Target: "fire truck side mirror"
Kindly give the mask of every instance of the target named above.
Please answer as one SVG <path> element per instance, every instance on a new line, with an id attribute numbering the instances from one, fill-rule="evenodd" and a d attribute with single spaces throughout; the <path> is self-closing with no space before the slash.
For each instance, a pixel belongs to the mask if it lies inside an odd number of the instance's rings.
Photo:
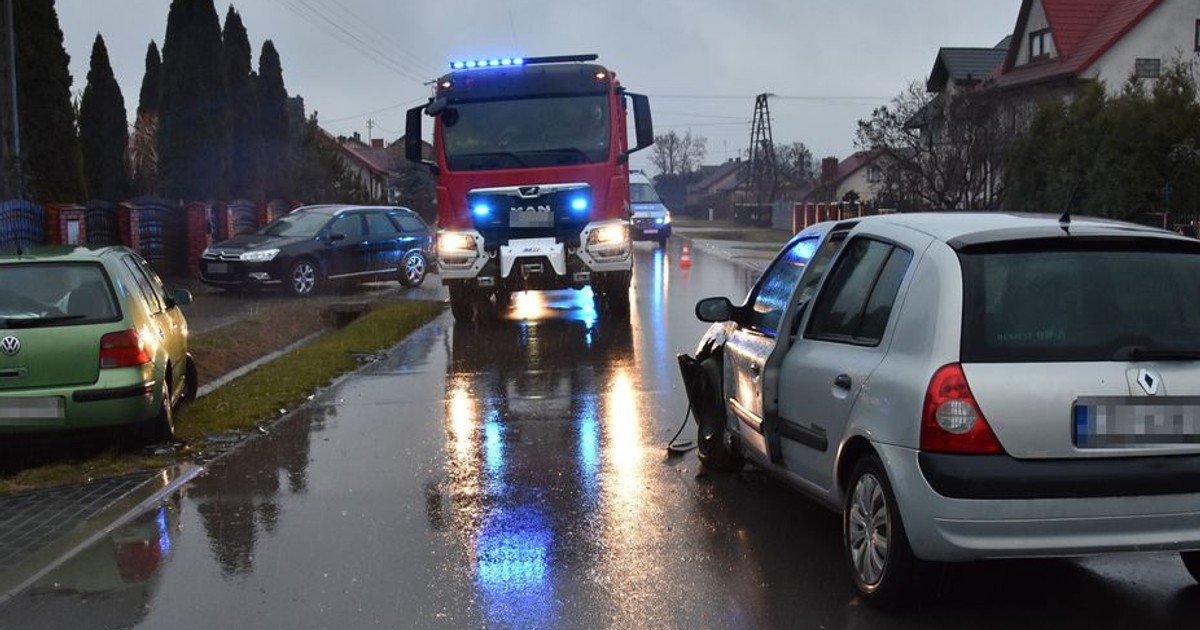
<path id="1" fill-rule="evenodd" d="M 425 112 L 426 106 L 422 105 L 408 110 L 406 116 L 405 149 L 405 156 L 408 161 L 426 165 L 435 176 L 438 172 L 437 165 L 433 162 L 424 159 L 421 128 L 422 118 Z"/>
<path id="2" fill-rule="evenodd" d="M 646 148 L 652 145 L 654 141 L 654 136 L 651 112 L 648 97 L 640 94 L 626 93 L 632 100 L 634 114 L 637 145 L 627 152 L 632 153 Z"/>

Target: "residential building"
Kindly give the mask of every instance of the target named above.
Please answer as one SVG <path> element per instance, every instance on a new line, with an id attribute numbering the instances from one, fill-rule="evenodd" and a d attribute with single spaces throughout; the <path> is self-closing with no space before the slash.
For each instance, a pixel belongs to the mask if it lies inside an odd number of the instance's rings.
<path id="1" fill-rule="evenodd" d="M 707 174 L 700 181 L 687 187 L 686 201 L 684 209 L 687 214 L 707 218 L 711 215 L 714 218 L 728 218 L 732 216 L 736 193 L 745 181 L 748 163 L 737 158 L 715 166 L 702 166 L 701 171 Z"/>

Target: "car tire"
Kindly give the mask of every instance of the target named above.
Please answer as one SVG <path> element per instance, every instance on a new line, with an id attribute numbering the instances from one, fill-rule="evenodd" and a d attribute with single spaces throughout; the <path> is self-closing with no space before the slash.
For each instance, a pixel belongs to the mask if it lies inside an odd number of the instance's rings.
<path id="1" fill-rule="evenodd" d="M 399 269 L 399 282 L 406 287 L 416 287 L 421 285 L 424 281 L 427 274 L 427 260 L 424 254 L 418 251 L 414 251 L 406 254 L 403 259 Z"/>
<path id="2" fill-rule="evenodd" d="M 876 607 L 888 609 L 902 608 L 915 603 L 914 598 L 928 564 L 916 558 L 911 549 L 893 491 L 879 458 L 873 453 L 859 460 L 853 469 L 845 494 L 842 513 L 844 558 L 854 586 L 866 602 Z"/>
<path id="3" fill-rule="evenodd" d="M 301 258 L 290 265 L 286 282 L 286 288 L 289 294 L 295 297 L 307 297 L 315 292 L 319 283 L 319 270 L 315 262 L 307 258 Z"/>
<path id="4" fill-rule="evenodd" d="M 1180 552 L 1180 556 L 1186 569 L 1195 581 L 1200 582 L 1200 551 L 1187 551 Z"/>
<path id="5" fill-rule="evenodd" d="M 719 473 L 731 473 L 740 471 L 745 466 L 745 459 L 740 447 L 728 433 L 720 389 L 713 375 L 720 373 L 719 357 L 710 357 L 701 364 L 707 366 L 702 373 L 697 399 L 701 402 L 692 410 L 697 422 L 697 456 L 704 470 Z"/>
<path id="6" fill-rule="evenodd" d="M 173 440 L 175 436 L 174 430 L 173 411 L 170 398 L 171 394 L 170 386 L 164 375 L 160 399 L 158 414 L 144 425 L 143 445 L 155 444 Z"/>
<path id="7" fill-rule="evenodd" d="M 669 239 L 665 237 L 663 238 L 658 239 L 658 246 L 661 248 L 666 249 L 668 240 Z"/>
<path id="8" fill-rule="evenodd" d="M 197 396 L 199 387 L 198 376 L 198 371 L 195 364 L 195 361 L 191 355 L 187 355 L 186 360 L 184 388 L 180 400 L 180 404 L 188 404 L 194 401 Z"/>

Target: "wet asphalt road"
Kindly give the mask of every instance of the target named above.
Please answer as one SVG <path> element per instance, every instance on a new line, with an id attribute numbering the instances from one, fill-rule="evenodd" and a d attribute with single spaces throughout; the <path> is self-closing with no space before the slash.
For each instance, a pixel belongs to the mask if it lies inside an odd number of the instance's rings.
<path id="1" fill-rule="evenodd" d="M 119 528 L 0 609 L 0 628 L 342 628 L 391 627 L 603 628 L 1189 628 L 1200 620 L 1200 593 L 1174 554 L 1071 560 L 980 563 L 943 569 L 929 602 L 915 612 L 892 616 L 863 607 L 855 600 L 842 566 L 838 517 L 753 470 L 734 476 L 698 476 L 694 453 L 669 458 L 664 448 L 687 410 L 674 355 L 692 348 L 704 328 L 691 313 L 697 298 L 724 294 L 740 302 L 753 279 L 752 272 L 696 251 L 690 271 L 679 268 L 678 242 L 666 253 L 638 246 L 635 309 L 628 325 L 597 319 L 587 299 L 571 292 L 521 296 L 501 322 L 483 326 L 455 325 L 448 313 L 417 333 L 386 358 L 336 385 L 262 437 L 212 465 L 203 476 L 130 524 Z"/>

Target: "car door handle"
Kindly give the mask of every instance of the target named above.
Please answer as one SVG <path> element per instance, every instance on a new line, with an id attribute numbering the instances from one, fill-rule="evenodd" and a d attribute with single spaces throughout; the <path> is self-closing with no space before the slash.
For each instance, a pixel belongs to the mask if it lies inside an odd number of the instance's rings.
<path id="1" fill-rule="evenodd" d="M 845 390 L 849 390 L 852 386 L 852 379 L 846 374 L 841 374 L 834 378 L 833 385 L 836 387 Z"/>

